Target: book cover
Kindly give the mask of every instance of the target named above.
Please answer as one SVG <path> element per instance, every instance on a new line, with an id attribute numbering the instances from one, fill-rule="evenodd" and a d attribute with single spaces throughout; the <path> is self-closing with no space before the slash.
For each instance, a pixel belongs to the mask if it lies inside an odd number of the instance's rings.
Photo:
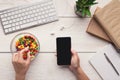
<path id="1" fill-rule="evenodd" d="M 102 27 L 105 31 L 109 37 L 115 45 L 119 50 L 120 52 L 120 1 L 118 0 L 114 0 L 112 1 L 99 11 L 96 12 L 94 16 L 95 16 L 95 18 L 99 24 L 101 24 Z"/>
<path id="2" fill-rule="evenodd" d="M 89 24 L 87 29 L 86 32 L 95 36 L 102 39 L 107 41 L 108 42 L 112 42 L 108 36 L 104 31 L 101 26 L 94 18 L 95 17 L 92 17 Z M 95 12 L 100 10 L 99 6 L 95 11 Z"/>

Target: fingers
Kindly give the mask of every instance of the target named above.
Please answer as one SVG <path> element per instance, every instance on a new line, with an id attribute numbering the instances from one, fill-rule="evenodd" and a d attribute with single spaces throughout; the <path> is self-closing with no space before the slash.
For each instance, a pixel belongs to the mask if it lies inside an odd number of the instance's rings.
<path id="1" fill-rule="evenodd" d="M 14 63 L 18 61 L 18 53 L 14 53 L 12 57 L 12 62 Z"/>
<path id="2" fill-rule="evenodd" d="M 31 51 L 27 52 L 27 59 L 26 63 L 29 64 L 30 64 L 31 60 L 30 52 Z"/>
<path id="3" fill-rule="evenodd" d="M 73 49 L 71 50 L 72 56 L 73 57 L 79 60 L 79 58 L 78 53 L 74 50 Z"/>
<path id="4" fill-rule="evenodd" d="M 23 54 L 27 52 L 28 52 L 29 48 L 30 47 L 27 47 L 25 48 L 18 53 L 19 59 L 20 60 L 25 60 L 23 58 Z"/>
<path id="5" fill-rule="evenodd" d="M 28 47 L 24 48 L 24 49 L 20 51 L 20 53 L 24 53 L 28 51 L 29 49 L 29 47 Z M 22 55 L 24 54 L 20 54 L 20 57 L 24 56 Z"/>
<path id="6" fill-rule="evenodd" d="M 14 61 L 16 53 L 15 52 L 12 56 L 12 61 Z"/>
<path id="7" fill-rule="evenodd" d="M 76 51 L 72 49 L 71 48 L 71 53 L 74 57 L 74 55 L 78 55 Z"/>

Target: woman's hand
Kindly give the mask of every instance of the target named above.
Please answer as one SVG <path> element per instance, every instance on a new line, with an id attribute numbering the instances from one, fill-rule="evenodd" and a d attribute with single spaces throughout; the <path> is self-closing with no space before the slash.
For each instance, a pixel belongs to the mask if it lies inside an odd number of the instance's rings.
<path id="1" fill-rule="evenodd" d="M 71 64 L 69 67 L 72 72 L 75 73 L 76 77 L 77 75 L 78 80 L 89 80 L 89 79 L 80 66 L 80 60 L 78 55 L 77 52 L 76 52 L 73 50 L 71 50 L 72 55 Z"/>
<path id="2" fill-rule="evenodd" d="M 26 72 L 27 72 L 31 61 L 30 52 L 28 47 L 26 47 L 26 48 L 17 53 L 14 53 L 12 57 L 12 61 L 16 75 L 16 80 L 25 80 L 25 78 Z M 23 54 L 26 53 L 27 53 L 27 59 L 23 59 Z"/>
<path id="3" fill-rule="evenodd" d="M 71 65 L 69 66 L 70 70 L 73 70 L 71 71 L 76 72 L 80 67 L 80 62 L 79 57 L 76 51 L 72 50 L 71 49 L 72 56 L 71 61 Z"/>

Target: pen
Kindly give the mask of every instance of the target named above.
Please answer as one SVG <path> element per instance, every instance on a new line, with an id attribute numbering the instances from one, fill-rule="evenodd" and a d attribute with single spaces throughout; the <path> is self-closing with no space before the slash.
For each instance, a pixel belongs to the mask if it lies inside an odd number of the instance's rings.
<path id="1" fill-rule="evenodd" d="M 105 52 L 104 55 L 107 60 L 111 65 L 119 77 L 119 74 L 117 70 L 110 60 L 106 54 Z"/>

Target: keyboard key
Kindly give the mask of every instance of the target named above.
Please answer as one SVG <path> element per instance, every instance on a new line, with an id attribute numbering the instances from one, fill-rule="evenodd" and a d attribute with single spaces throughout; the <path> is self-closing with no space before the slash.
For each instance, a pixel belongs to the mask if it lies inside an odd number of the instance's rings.
<path id="1" fill-rule="evenodd" d="M 27 22 L 30 22 L 29 18 L 28 20 L 27 18 Z"/>
<path id="2" fill-rule="evenodd" d="M 6 21 L 7 19 L 6 18 L 2 18 L 2 21 Z"/>
<path id="3" fill-rule="evenodd" d="M 7 20 L 10 20 L 10 17 L 7 17 Z"/>
<path id="4" fill-rule="evenodd" d="M 12 27 L 13 32 L 15 29 L 15 27 Z"/>
<path id="5" fill-rule="evenodd" d="M 21 28 L 26 28 L 26 26 L 30 26 L 35 25 L 38 23 L 36 22 L 30 22 L 32 23 L 27 23 L 23 25 L 21 25 Z"/>
<path id="6" fill-rule="evenodd" d="M 24 22 L 20 21 L 19 24 L 22 25 L 23 23 Z"/>
<path id="7" fill-rule="evenodd" d="M 42 22 L 45 23 L 46 21 L 46 19 L 43 19 Z"/>
<path id="8" fill-rule="evenodd" d="M 5 17 L 3 16 L 5 15 L 1 15 L 1 18 Z"/>
<path id="9" fill-rule="evenodd" d="M 38 20 L 38 23 L 41 24 L 42 24 L 42 20 Z"/>
<path id="10" fill-rule="evenodd" d="M 8 24 L 12 23 L 12 21 L 11 19 L 8 23 L 10 23 Z"/>
<path id="11" fill-rule="evenodd" d="M 26 20 L 23 20 L 22 22 L 23 24 L 26 23 Z"/>
<path id="12" fill-rule="evenodd" d="M 4 21 L 6 22 L 3 22 L 3 26 L 4 25 L 8 24 L 8 21 Z"/>
<path id="13" fill-rule="evenodd" d="M 3 15 L 6 17 L 9 15 L 5 14 Z"/>
<path id="14" fill-rule="evenodd" d="M 8 31 L 11 32 L 12 30 L 12 28 L 9 28 Z"/>
<path id="15" fill-rule="evenodd" d="M 16 26 L 15 23 L 12 23 L 11 25 L 12 27 Z"/>
<path id="16" fill-rule="evenodd" d="M 16 26 L 16 30 L 19 30 L 20 28 L 20 26 Z"/>
<path id="17" fill-rule="evenodd" d="M 5 29 L 6 34 L 8 31 L 9 33 L 8 29 Z"/>
<path id="18" fill-rule="evenodd" d="M 19 25 L 19 22 L 16 22 L 15 25 Z"/>

